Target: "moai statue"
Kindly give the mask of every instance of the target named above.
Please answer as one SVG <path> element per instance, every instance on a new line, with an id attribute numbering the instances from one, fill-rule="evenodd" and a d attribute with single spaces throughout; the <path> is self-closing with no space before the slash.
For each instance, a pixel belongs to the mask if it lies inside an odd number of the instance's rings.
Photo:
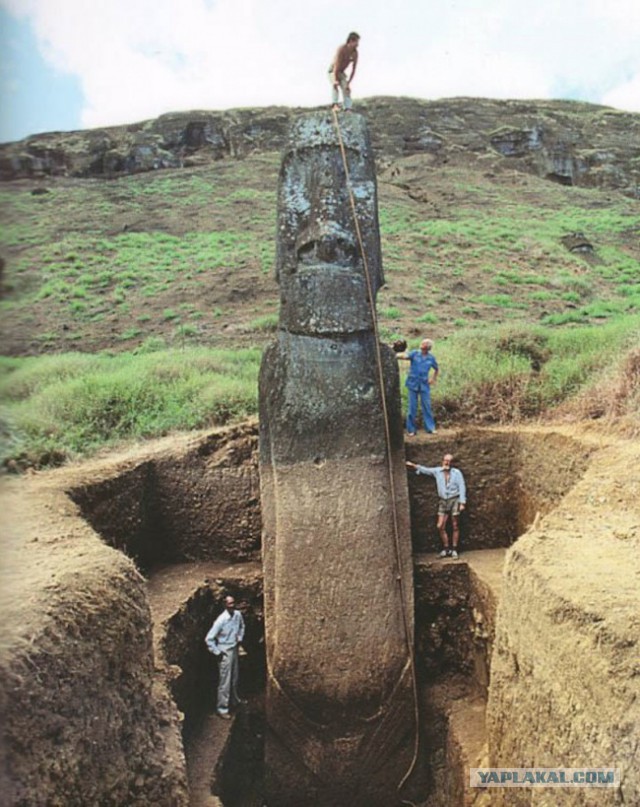
<path id="1" fill-rule="evenodd" d="M 382 345 L 380 373 L 372 312 L 376 292 L 383 282 L 374 160 L 365 119 L 357 114 L 339 117 L 368 274 L 355 225 L 337 132 L 330 114 L 314 113 L 298 118 L 291 128 L 281 167 L 278 198 L 277 273 L 281 298 L 278 340 L 265 351 L 260 374 L 260 461 L 268 682 L 266 696 L 265 797 L 269 807 L 395 806 L 399 801 L 397 788 L 412 762 L 416 728 L 412 662 L 413 624 L 413 590 L 408 499 L 397 361 L 391 349 Z M 390 440 L 386 434 L 380 379 L 384 383 Z"/>

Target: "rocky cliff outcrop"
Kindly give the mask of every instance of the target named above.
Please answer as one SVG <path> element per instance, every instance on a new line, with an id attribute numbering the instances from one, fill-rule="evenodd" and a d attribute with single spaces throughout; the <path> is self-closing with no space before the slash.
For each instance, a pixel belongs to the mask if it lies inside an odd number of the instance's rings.
<path id="1" fill-rule="evenodd" d="M 515 170 L 535 174 L 565 185 L 617 189 L 634 198 L 640 198 L 640 114 L 572 101 L 518 101 L 460 98 L 431 101 L 404 98 L 376 97 L 360 101 L 356 108 L 369 119 L 376 158 L 383 167 L 393 157 L 415 153 L 429 154 L 434 163 L 476 163 L 487 171 Z M 288 126 L 301 110 L 285 107 L 169 113 L 154 120 L 129 125 L 81 132 L 38 134 L 0 147 L 0 180 L 61 175 L 80 177 L 112 177 L 124 174 L 202 164 L 223 158 L 239 158 L 256 151 L 278 151 L 283 147 Z"/>

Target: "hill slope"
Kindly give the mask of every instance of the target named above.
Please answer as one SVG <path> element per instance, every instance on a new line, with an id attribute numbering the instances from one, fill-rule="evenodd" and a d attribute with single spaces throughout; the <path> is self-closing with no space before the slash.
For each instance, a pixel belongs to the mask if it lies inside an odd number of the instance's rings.
<path id="1" fill-rule="evenodd" d="M 280 146 L 290 118 L 300 110 L 268 109 L 170 114 L 146 123 L 89 132 L 41 135 L 0 148 L 3 277 L 2 282 L 3 354 L 20 355 L 73 350 L 131 349 L 158 336 L 171 344 L 261 345 L 275 325 L 279 293 L 273 277 L 275 205 Z M 369 120 L 377 157 L 381 228 L 387 285 L 377 297 L 383 335 L 399 332 L 413 338 L 424 332 L 441 339 L 456 328 L 485 323 L 520 321 L 557 325 L 597 321 L 640 309 L 640 115 L 570 102 L 502 102 L 468 98 L 434 102 L 381 98 L 361 102 L 358 108 Z"/>

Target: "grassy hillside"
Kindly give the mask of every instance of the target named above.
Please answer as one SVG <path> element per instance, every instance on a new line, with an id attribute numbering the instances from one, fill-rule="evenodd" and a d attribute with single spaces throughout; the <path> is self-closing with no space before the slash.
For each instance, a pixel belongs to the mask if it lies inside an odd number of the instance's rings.
<path id="1" fill-rule="evenodd" d="M 156 336 L 171 344 L 260 345 L 275 321 L 279 294 L 273 275 L 278 154 L 269 153 L 215 163 L 204 169 L 176 169 L 106 180 L 47 179 L 46 193 L 32 195 L 36 185 L 25 180 L 0 186 L 3 227 L 0 251 L 6 262 L 2 307 L 4 354 L 15 355 L 67 350 L 131 349 Z M 396 159 L 379 177 L 381 235 L 387 286 L 377 298 L 381 327 L 415 337 L 426 330 L 437 339 L 450 334 L 452 330 L 481 322 L 528 322 L 552 325 L 597 322 L 640 309 L 640 215 L 637 202 L 617 193 L 566 187 L 522 173 L 491 176 L 460 168 L 431 168 L 423 155 Z M 593 245 L 593 254 L 572 254 L 561 240 L 578 231 Z"/>
<path id="2" fill-rule="evenodd" d="M 273 278 L 278 153 L 264 152 L 194 167 L 139 174 L 110 180 L 55 178 L 7 182 L 0 184 L 1 255 L 4 260 L 1 307 L 4 355 L 17 359 L 3 362 L 6 421 L 15 422 L 19 372 L 38 373 L 34 365 L 16 357 L 73 352 L 122 356 L 129 367 L 166 348 L 165 360 L 171 367 L 201 355 L 197 349 L 222 351 L 246 349 L 253 369 L 261 348 L 271 337 L 277 321 L 278 289 Z M 634 350 L 640 311 L 640 216 L 638 202 L 617 192 L 563 186 L 526 173 L 483 171 L 477 163 L 435 166 L 428 154 L 384 158 L 378 177 L 381 236 L 387 285 L 377 296 L 382 338 L 404 335 L 413 345 L 425 334 L 435 339 L 438 358 L 446 357 L 439 417 L 477 417 L 480 409 L 461 405 L 455 394 L 470 399 L 469 389 L 454 381 L 459 363 L 475 366 L 473 355 L 484 339 L 494 354 L 499 344 L 511 345 L 504 353 L 523 358 L 527 379 L 531 377 L 531 355 L 521 345 L 539 345 L 548 377 L 551 356 L 582 368 L 576 375 L 567 366 L 554 394 L 550 386 L 528 394 L 522 406 L 505 406 L 493 416 L 536 415 L 587 384 L 591 372 Z M 241 404 L 208 410 L 200 401 L 199 417 L 146 418 L 156 426 L 120 428 L 117 417 L 103 439 L 154 434 L 219 421 L 234 412 L 245 413 L 254 406 L 244 389 L 238 393 Z M 47 429 L 21 424 L 19 440 L 12 425 L 5 426 L 14 455 L 26 435 L 39 433 L 40 451 L 54 450 L 56 426 L 64 417 L 51 408 L 61 390 L 51 393 Z M 585 364 L 576 359 L 575 335 L 600 346 Z M 77 435 L 60 449 L 65 456 L 82 450 L 82 438 Z M 95 362 L 79 373 L 87 378 L 97 369 Z M 588 251 L 570 252 L 577 242 Z M 41 371 L 49 378 L 55 363 Z M 193 359 L 206 375 L 211 369 Z M 488 366 L 485 381 L 497 373 Z"/>

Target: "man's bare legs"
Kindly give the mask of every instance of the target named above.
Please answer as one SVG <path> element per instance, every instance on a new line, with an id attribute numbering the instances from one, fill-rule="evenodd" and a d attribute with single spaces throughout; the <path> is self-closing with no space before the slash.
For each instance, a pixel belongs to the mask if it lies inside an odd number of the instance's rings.
<path id="1" fill-rule="evenodd" d="M 332 82 L 332 97 L 333 105 L 332 107 L 334 111 L 339 111 L 352 112 L 352 103 L 350 85 L 345 75 L 341 74 L 337 83 L 334 83 L 332 75 L 330 73 L 330 79 Z M 342 94 L 343 104 L 339 104 L 339 94 L 340 90 Z"/>
<path id="2" fill-rule="evenodd" d="M 457 550 L 459 541 L 459 519 L 457 515 L 452 515 L 452 546 L 454 550 Z"/>
<path id="3" fill-rule="evenodd" d="M 437 527 L 440 537 L 443 550 L 449 550 L 449 537 L 446 530 L 446 526 L 448 518 L 448 514 L 438 514 Z"/>
<path id="4" fill-rule="evenodd" d="M 441 540 L 442 548 L 441 557 L 444 553 L 448 555 L 450 550 L 449 543 L 449 538 L 446 529 L 448 518 L 448 514 L 438 514 L 437 527 Z M 459 519 L 458 515 L 452 515 L 452 549 L 451 554 L 454 558 L 458 558 L 457 551 L 459 541 Z"/>

